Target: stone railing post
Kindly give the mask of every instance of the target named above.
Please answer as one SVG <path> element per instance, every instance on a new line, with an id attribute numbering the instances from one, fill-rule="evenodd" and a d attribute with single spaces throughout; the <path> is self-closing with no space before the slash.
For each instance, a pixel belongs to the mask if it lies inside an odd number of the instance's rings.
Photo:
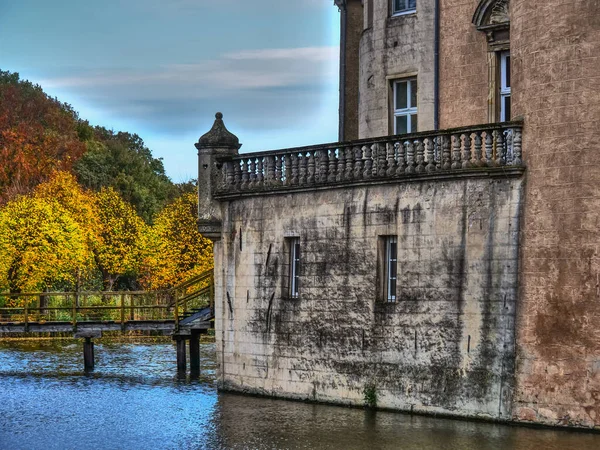
<path id="1" fill-rule="evenodd" d="M 199 231 L 204 237 L 213 241 L 221 240 L 222 224 L 221 212 L 219 203 L 212 198 L 219 187 L 224 183 L 222 165 L 236 156 L 241 145 L 237 137 L 228 131 L 223 122 L 223 116 L 220 112 L 215 115 L 216 119 L 210 131 L 202 136 L 195 145 L 198 151 L 198 225 Z"/>

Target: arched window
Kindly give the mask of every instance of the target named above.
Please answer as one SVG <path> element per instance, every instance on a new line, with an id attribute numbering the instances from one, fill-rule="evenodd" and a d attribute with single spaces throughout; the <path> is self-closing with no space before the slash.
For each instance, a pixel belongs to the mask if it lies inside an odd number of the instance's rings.
<path id="1" fill-rule="evenodd" d="M 507 121 L 511 119 L 511 76 L 509 0 L 481 0 L 475 12 L 472 22 L 478 29 L 486 34 L 488 45 L 489 101 L 488 116 L 489 122 Z"/>

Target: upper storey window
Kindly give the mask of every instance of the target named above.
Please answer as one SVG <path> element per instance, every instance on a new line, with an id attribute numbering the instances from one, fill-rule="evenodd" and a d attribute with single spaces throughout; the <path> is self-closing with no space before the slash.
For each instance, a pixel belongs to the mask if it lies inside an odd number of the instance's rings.
<path id="1" fill-rule="evenodd" d="M 416 12 L 416 0 L 392 0 L 392 15 L 400 15 L 412 13 Z"/>
<path id="2" fill-rule="evenodd" d="M 400 80 L 394 81 L 393 85 L 394 127 L 394 134 L 403 134 L 417 132 L 417 79 L 414 78 Z"/>

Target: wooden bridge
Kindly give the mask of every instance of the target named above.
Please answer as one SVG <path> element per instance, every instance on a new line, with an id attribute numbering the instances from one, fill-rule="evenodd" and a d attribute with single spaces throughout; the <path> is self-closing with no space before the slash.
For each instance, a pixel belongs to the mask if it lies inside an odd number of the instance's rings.
<path id="1" fill-rule="evenodd" d="M 177 343 L 178 370 L 186 370 L 186 357 L 185 342 L 190 341 L 190 365 L 192 369 L 199 369 L 199 335 L 207 332 L 214 317 L 214 275 L 211 269 L 171 289 L 148 291 L 53 292 L 18 293 L 0 293 L 0 335 L 19 333 L 73 333 L 74 337 L 85 338 L 84 351 L 84 362 L 86 369 L 93 368 L 94 363 L 92 338 L 100 337 L 103 331 L 158 331 L 172 334 Z"/>

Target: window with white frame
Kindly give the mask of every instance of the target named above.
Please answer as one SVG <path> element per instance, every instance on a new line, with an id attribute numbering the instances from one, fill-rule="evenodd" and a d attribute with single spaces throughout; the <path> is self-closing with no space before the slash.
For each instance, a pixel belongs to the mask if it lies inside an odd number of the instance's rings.
<path id="1" fill-rule="evenodd" d="M 400 15 L 412 13 L 416 11 L 416 0 L 392 0 L 392 15 Z"/>
<path id="2" fill-rule="evenodd" d="M 397 80 L 393 82 L 393 103 L 394 115 L 393 119 L 394 123 L 394 134 L 402 134 L 418 132 L 417 123 L 418 116 L 417 111 L 417 78 L 409 78 L 411 79 Z"/>
<path id="3" fill-rule="evenodd" d="M 289 274 L 289 294 L 290 298 L 299 298 L 299 276 L 300 254 L 300 240 L 298 237 L 294 237 L 289 239 L 289 249 L 290 253 Z"/>
<path id="4" fill-rule="evenodd" d="M 387 236 L 385 239 L 386 256 L 385 265 L 386 280 L 385 285 L 385 297 L 388 302 L 396 302 L 397 274 L 397 236 Z"/>
<path id="5" fill-rule="evenodd" d="M 502 122 L 511 120 L 511 66 L 510 51 L 504 51 L 500 53 L 500 121 Z"/>

